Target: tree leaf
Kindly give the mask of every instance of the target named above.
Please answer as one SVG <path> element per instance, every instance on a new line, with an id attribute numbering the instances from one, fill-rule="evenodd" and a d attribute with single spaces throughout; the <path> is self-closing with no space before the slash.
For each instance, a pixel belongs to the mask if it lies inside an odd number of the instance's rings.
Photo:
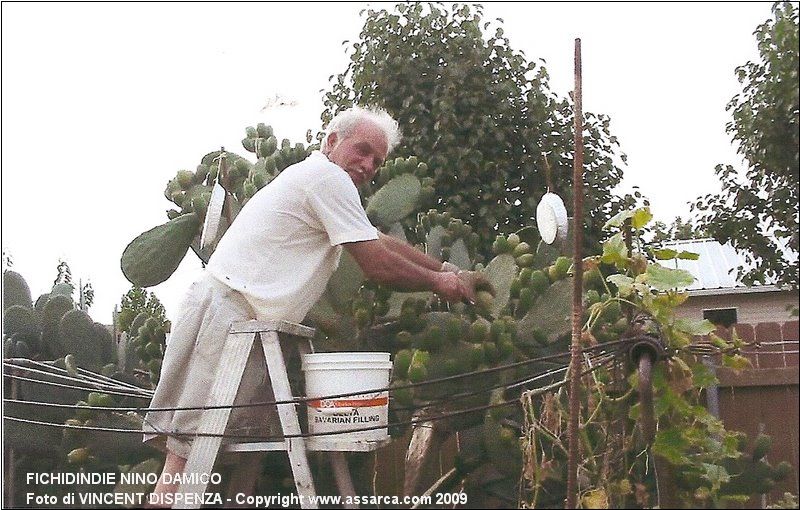
<path id="1" fill-rule="evenodd" d="M 642 207 L 634 210 L 632 215 L 631 224 L 634 229 L 640 229 L 650 222 L 653 217 L 649 207 Z"/>

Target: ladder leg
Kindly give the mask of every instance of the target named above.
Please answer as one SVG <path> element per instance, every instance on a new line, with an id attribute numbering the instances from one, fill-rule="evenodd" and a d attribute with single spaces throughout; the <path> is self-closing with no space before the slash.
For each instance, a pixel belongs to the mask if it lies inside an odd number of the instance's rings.
<path id="1" fill-rule="evenodd" d="M 336 482 L 340 495 L 344 498 L 351 496 L 356 496 L 349 468 L 343 452 L 330 452 L 329 454 Z M 359 508 L 359 504 L 349 504 L 343 503 L 343 507 L 348 509 Z"/>
<path id="2" fill-rule="evenodd" d="M 228 333 L 222 352 L 221 361 L 207 404 L 212 406 L 221 405 L 228 406 L 232 405 L 236 396 L 254 339 L 254 333 Z M 185 497 L 189 494 L 202 495 L 206 490 L 208 483 L 206 476 L 211 474 L 222 442 L 222 437 L 195 437 L 183 474 L 192 475 L 199 480 L 194 483 L 180 485 L 179 492 L 185 496 L 176 503 L 175 508 L 200 508 L 200 497 Z M 225 408 L 204 410 L 198 428 L 198 433 L 220 434 L 224 433 L 231 410 L 230 406 Z"/>
<path id="3" fill-rule="evenodd" d="M 305 439 L 301 437 L 286 438 L 286 447 L 296 486 L 301 502 L 301 508 L 318 508 L 316 501 L 311 499 L 316 493 L 306 450 Z M 264 354 L 272 384 L 275 400 L 287 400 L 293 398 L 277 332 L 273 331 L 260 332 Z M 292 435 L 301 433 L 297 412 L 294 404 L 283 404 L 277 406 L 279 416 L 284 434 Z"/>

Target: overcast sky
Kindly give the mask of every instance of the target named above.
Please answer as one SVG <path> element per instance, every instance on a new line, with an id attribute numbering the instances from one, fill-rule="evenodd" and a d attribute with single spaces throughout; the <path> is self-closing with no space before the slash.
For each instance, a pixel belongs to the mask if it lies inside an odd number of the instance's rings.
<path id="1" fill-rule="evenodd" d="M 222 146 L 251 157 L 241 146 L 245 126 L 263 122 L 273 125 L 278 137 L 303 142 L 306 129 L 320 128 L 321 95 L 330 75 L 344 71 L 347 61 L 342 40 L 357 40 L 363 20 L 357 13 L 366 6 L 392 8 L 393 4 L 113 3 L 2 3 L 2 246 L 31 287 L 33 298 L 50 290 L 59 258 L 69 262 L 74 278 L 92 281 L 96 299 L 90 313 L 97 322 L 110 323 L 112 310 L 130 286 L 119 269 L 120 254 L 136 235 L 166 221 L 165 210 L 174 206 L 163 197 L 163 188 L 179 169 L 194 169 L 203 155 Z M 741 165 L 724 127 L 730 118 L 724 106 L 740 90 L 733 69 L 758 57 L 753 30 L 770 16 L 770 3 L 553 4 L 486 3 L 485 19 L 502 18 L 513 49 L 524 51 L 529 59 L 545 58 L 553 90 L 563 97 L 573 86 L 573 49 L 576 36 L 582 39 L 584 112 L 606 113 L 628 159 L 623 190 L 636 185 L 650 198 L 656 218 L 667 222 L 677 215 L 688 216 L 688 203 L 700 195 L 720 190 L 712 168 L 719 163 Z M 154 289 L 173 319 L 183 293 L 201 266 L 191 251 L 174 276 Z M 264 108 L 277 93 L 297 103 L 292 107 Z"/>

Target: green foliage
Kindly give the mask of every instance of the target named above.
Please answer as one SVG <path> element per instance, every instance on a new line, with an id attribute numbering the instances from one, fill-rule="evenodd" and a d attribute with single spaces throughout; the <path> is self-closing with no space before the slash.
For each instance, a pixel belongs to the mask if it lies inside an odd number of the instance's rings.
<path id="1" fill-rule="evenodd" d="M 509 39 L 503 35 L 502 21 L 483 22 L 482 7 L 455 4 L 450 12 L 435 4 L 397 4 L 394 10 L 365 10 L 360 40 L 348 46 L 350 62 L 346 70 L 332 78 L 331 90 L 326 93 L 322 124 L 327 124 L 336 112 L 355 104 L 384 106 L 399 122 L 404 138 L 395 152 L 402 156 L 415 155 L 429 164 L 438 206 L 469 223 L 480 237 L 481 256 L 489 258 L 488 246 L 498 231 L 509 234 L 531 223 L 537 203 L 546 190 L 544 153 L 552 166 L 555 190 L 569 202 L 572 159 L 573 110 L 569 99 L 556 97 L 549 87 L 547 69 L 512 48 Z M 596 227 L 621 208 L 621 202 L 610 191 L 621 180 L 622 172 L 612 161 L 617 152 L 617 139 L 609 133 L 609 117 L 589 113 L 585 115 L 586 212 L 587 247 L 594 248 L 601 232 Z"/>
<path id="2" fill-rule="evenodd" d="M 133 320 L 142 312 L 147 312 L 147 315 L 165 320 L 165 309 L 154 293 L 150 292 L 143 288 L 134 286 L 122 297 L 120 308 L 117 318 L 117 329 L 121 332 L 131 333 Z"/>
<path id="3" fill-rule="evenodd" d="M 718 349 L 725 365 L 740 369 L 747 366 L 747 360 L 736 353 L 744 344 L 735 334 L 730 342 L 713 334 L 715 327 L 709 321 L 675 317 L 674 309 L 688 298 L 684 290 L 694 281 L 688 272 L 665 267 L 656 262 L 639 259 L 641 255 L 620 249 L 616 233 L 606 244 L 602 261 L 612 265 L 617 273 L 606 277 L 610 292 L 589 307 L 590 316 L 586 327 L 601 341 L 606 340 L 610 324 L 615 325 L 620 312 L 609 313 L 612 304 L 623 304 L 635 319 L 631 328 L 645 334 L 660 333 L 671 356 L 653 368 L 654 409 L 659 425 L 651 451 L 673 465 L 679 490 L 678 497 L 690 506 L 718 506 L 724 501 L 737 501 L 751 494 L 762 492 L 781 476 L 781 471 L 761 461 L 769 448 L 767 437 L 756 438 L 754 451 L 747 461 L 743 460 L 741 439 L 738 433 L 727 431 L 720 420 L 711 415 L 700 403 L 700 390 L 716 381 L 713 376 L 692 353 L 692 337 L 708 336 L 712 348 Z M 695 254 L 660 249 L 657 254 L 659 260 L 682 258 L 697 258 Z M 634 222 L 633 237 L 638 238 L 644 230 L 646 222 Z M 638 404 L 631 407 L 630 416 L 635 419 L 639 416 Z M 632 219 L 642 210 L 631 212 Z M 619 319 L 623 327 L 628 327 L 624 320 Z M 633 244 L 642 245 L 637 239 Z M 641 216 L 649 220 L 651 215 Z"/>
<path id="4" fill-rule="evenodd" d="M 650 243 L 657 244 L 669 241 L 699 239 L 709 237 L 707 233 L 693 224 L 691 220 L 684 220 L 681 216 L 677 216 L 669 226 L 660 221 L 655 221 L 650 229 L 651 234 Z"/>
<path id="5" fill-rule="evenodd" d="M 718 165 L 715 170 L 722 184 L 722 193 L 701 196 L 692 207 L 699 213 L 699 225 L 722 243 L 729 242 L 744 251 L 754 268 L 746 272 L 740 267 L 745 283 L 763 282 L 775 278 L 779 283 L 796 288 L 798 284 L 798 264 L 791 259 L 798 253 L 798 194 L 800 117 L 798 113 L 798 7 L 791 2 L 777 2 L 773 7 L 774 17 L 761 24 L 755 31 L 761 62 L 750 62 L 735 69 L 743 90 L 733 97 L 727 107 L 733 118 L 727 126 L 727 131 L 746 162 L 747 170 L 742 174 L 729 165 Z"/>

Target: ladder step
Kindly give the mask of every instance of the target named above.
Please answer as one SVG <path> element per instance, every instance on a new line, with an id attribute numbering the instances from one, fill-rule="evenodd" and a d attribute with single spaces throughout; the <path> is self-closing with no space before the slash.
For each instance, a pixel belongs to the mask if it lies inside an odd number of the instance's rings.
<path id="1" fill-rule="evenodd" d="M 391 443 L 392 437 L 387 438 L 378 440 L 362 440 L 323 438 L 307 438 L 305 442 L 307 451 L 372 452 Z M 264 442 L 255 442 L 235 443 L 223 445 L 222 451 L 226 453 L 247 452 L 287 451 L 286 441 L 266 441 Z"/>

